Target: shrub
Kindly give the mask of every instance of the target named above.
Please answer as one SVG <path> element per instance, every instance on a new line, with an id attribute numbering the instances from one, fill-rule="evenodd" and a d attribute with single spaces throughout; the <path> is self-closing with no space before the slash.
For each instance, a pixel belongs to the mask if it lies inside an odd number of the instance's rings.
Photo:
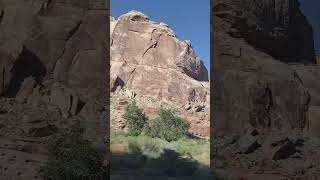
<path id="1" fill-rule="evenodd" d="M 147 119 L 145 116 L 145 115 L 142 110 L 137 106 L 135 102 L 131 103 L 132 104 L 127 105 L 125 112 L 122 117 L 125 119 L 128 125 L 129 135 L 136 136 L 140 135 L 144 129 L 145 128 L 147 127 Z"/>
<path id="2" fill-rule="evenodd" d="M 170 142 L 171 141 L 175 141 L 185 136 L 190 126 L 188 122 L 181 118 L 176 115 L 174 111 L 170 110 L 161 109 L 160 112 L 159 117 L 157 118 L 152 126 L 149 131 L 149 135 L 163 139 Z"/>
<path id="3" fill-rule="evenodd" d="M 42 174 L 45 180 L 58 180 L 62 179 L 67 180 L 99 180 L 108 179 L 108 172 L 103 165 L 103 154 L 92 147 L 90 142 L 82 138 L 83 133 L 83 129 L 79 128 L 74 128 L 74 129 L 62 131 L 52 136 L 49 140 L 49 156 L 48 160 L 42 170 Z"/>

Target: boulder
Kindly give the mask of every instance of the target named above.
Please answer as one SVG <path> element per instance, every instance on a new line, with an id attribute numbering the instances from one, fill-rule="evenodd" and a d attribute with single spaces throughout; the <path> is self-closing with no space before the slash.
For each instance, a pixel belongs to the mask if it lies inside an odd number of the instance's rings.
<path id="1" fill-rule="evenodd" d="M 256 137 L 253 136 L 249 134 L 247 134 L 241 137 L 240 138 L 237 143 L 238 143 L 240 151 L 245 154 L 248 154 L 253 152 L 258 148 L 261 146 L 258 142 Z"/>
<path id="2" fill-rule="evenodd" d="M 292 142 L 291 140 L 287 140 L 283 142 L 282 143 L 279 147 L 278 146 L 276 151 L 274 151 L 273 158 L 271 159 L 275 160 L 286 159 L 294 155 L 299 152 L 301 152 L 297 149 L 297 145 L 299 144 Z"/>
<path id="3" fill-rule="evenodd" d="M 34 87 L 35 87 L 35 79 L 31 77 L 24 79 L 23 84 L 22 82 L 20 90 L 16 96 L 17 101 L 21 102 L 21 103 L 25 102 L 30 95 L 32 95 Z"/>

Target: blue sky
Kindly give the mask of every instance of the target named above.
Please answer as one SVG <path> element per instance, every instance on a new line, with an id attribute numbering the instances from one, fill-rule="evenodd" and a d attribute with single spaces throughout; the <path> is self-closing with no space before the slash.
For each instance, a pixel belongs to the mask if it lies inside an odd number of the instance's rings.
<path id="1" fill-rule="evenodd" d="M 314 36 L 315 45 L 315 49 L 320 50 L 320 8 L 320 1 L 318 0 L 300 0 L 301 9 L 309 21 L 312 26 L 313 26 Z"/>
<path id="2" fill-rule="evenodd" d="M 190 40 L 193 47 L 198 57 L 203 60 L 205 65 L 210 73 L 210 0 L 197 0 L 199 1 L 191 0 L 110 0 L 111 9 L 110 7 L 111 16 L 118 18 L 119 16 L 128 12 L 132 10 L 136 10 L 141 12 L 147 15 L 151 20 L 159 23 L 162 22 L 166 23 L 172 29 L 176 32 L 178 38 L 182 40 Z"/>

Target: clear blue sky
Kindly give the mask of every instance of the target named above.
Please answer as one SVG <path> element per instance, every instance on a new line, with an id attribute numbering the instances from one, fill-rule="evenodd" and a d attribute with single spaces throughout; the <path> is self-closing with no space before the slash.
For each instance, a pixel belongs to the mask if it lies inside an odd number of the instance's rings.
<path id="1" fill-rule="evenodd" d="M 179 39 L 184 40 L 190 40 L 193 47 L 197 55 L 202 59 L 210 75 L 210 0 L 142 0 L 110 0 L 110 6 L 111 16 L 117 18 L 121 15 L 126 13 L 132 10 L 136 10 L 141 12 L 147 15 L 151 20 L 159 23 L 163 22 L 169 25 L 169 27 L 175 31 Z"/>
<path id="2" fill-rule="evenodd" d="M 315 44 L 315 49 L 320 50 L 320 0 L 300 0 L 301 9 L 313 27 Z"/>

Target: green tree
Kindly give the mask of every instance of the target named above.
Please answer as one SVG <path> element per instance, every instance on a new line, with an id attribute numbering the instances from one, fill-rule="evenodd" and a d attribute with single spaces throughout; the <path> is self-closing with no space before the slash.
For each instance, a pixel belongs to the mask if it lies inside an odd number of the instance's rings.
<path id="1" fill-rule="evenodd" d="M 174 111 L 170 110 L 161 109 L 158 117 L 150 129 L 149 134 L 153 137 L 157 137 L 165 140 L 170 142 L 171 141 L 175 141 L 183 137 L 187 134 L 187 132 L 190 127 L 190 123 L 179 117 L 178 117 Z"/>
<path id="2" fill-rule="evenodd" d="M 145 115 L 142 110 L 136 104 L 136 102 L 131 102 L 133 103 L 128 104 L 122 117 L 125 119 L 128 125 L 129 135 L 136 136 L 140 135 L 147 126 L 147 119 L 145 116 Z"/>

